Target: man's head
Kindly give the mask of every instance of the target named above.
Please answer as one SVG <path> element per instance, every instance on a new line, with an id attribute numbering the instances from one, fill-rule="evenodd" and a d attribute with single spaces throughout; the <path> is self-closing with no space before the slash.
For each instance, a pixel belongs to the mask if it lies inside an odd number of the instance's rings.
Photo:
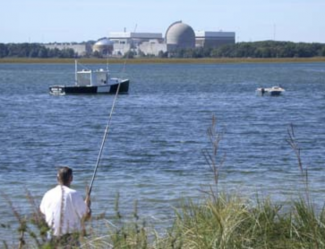
<path id="1" fill-rule="evenodd" d="M 61 167 L 58 169 L 57 178 L 58 182 L 62 185 L 68 186 L 69 188 L 71 181 L 72 183 L 73 177 L 73 172 L 71 168 L 67 167 Z"/>

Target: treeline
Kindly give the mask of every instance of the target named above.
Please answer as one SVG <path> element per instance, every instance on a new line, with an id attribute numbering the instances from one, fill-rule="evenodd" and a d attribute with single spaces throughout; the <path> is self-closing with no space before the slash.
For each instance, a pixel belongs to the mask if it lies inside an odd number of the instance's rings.
<path id="1" fill-rule="evenodd" d="M 172 56 L 178 58 L 202 58 L 207 57 L 218 58 L 222 57 L 233 58 L 277 58 L 308 57 L 312 57 L 325 56 L 325 44 L 319 43 L 296 43 L 290 42 L 268 41 L 262 41 L 260 42 L 243 42 L 234 44 L 224 45 L 217 48 L 206 48 L 184 49 L 178 50 L 173 53 Z M 166 56 L 164 53 L 160 53 L 161 57 Z"/>
<path id="2" fill-rule="evenodd" d="M 0 43 L 0 58 L 11 57 L 26 58 L 24 57 L 31 58 L 73 58 L 77 56 L 74 50 L 72 49 L 64 49 L 60 50 L 56 48 L 54 49 L 49 49 L 47 48 L 43 45 L 35 43 L 12 43 L 6 44 Z"/>
<path id="3" fill-rule="evenodd" d="M 234 44 L 224 45 L 217 48 L 205 48 L 181 49 L 171 52 L 163 52 L 161 51 L 157 57 L 162 58 L 168 57 L 181 58 L 263 58 L 285 58 L 302 57 L 300 58 L 325 56 L 325 44 L 319 43 L 299 43 L 275 41 L 262 41 L 260 42 L 243 42 Z M 6 44 L 0 43 L 0 58 L 10 57 L 45 58 L 70 58 L 81 57 L 72 49 L 50 49 L 41 44 L 33 43 L 14 43 Z M 130 51 L 123 56 L 129 58 L 140 57 L 156 57 L 153 55 L 146 55 L 142 52 Z M 87 57 L 101 57 L 101 55 L 95 53 L 91 55 L 87 55 Z"/>

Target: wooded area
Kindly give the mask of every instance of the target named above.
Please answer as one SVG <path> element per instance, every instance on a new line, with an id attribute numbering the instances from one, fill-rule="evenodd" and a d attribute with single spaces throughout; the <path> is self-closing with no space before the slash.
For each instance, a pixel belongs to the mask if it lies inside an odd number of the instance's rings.
<path id="1" fill-rule="evenodd" d="M 319 43 L 299 43 L 275 41 L 262 41 L 258 42 L 242 42 L 234 44 L 224 45 L 217 48 L 204 48 L 184 49 L 180 49 L 173 52 L 160 52 L 158 56 L 160 58 L 170 57 L 177 58 L 303 58 L 325 56 L 325 44 Z M 81 57 L 72 49 L 65 49 L 61 50 L 57 49 L 47 49 L 44 45 L 36 43 L 10 43 L 8 44 L 0 43 L 0 58 L 72 58 Z M 129 51 L 130 52 L 123 56 L 129 58 L 141 57 L 156 57 L 152 55 L 146 55 L 141 52 Z M 101 57 L 97 52 L 84 56 L 85 57 Z"/>
<path id="2" fill-rule="evenodd" d="M 225 45 L 218 48 L 200 48 L 184 50 L 180 50 L 175 53 L 175 57 L 180 58 L 201 58 L 205 57 L 220 58 L 224 57 L 229 58 L 249 58 L 247 57 L 256 58 L 288 58 L 297 57 L 303 58 L 310 57 L 325 56 L 325 44 L 317 43 L 297 43 L 289 42 L 267 41 L 262 41 L 260 42 L 243 42 L 229 45 Z"/>
<path id="3" fill-rule="evenodd" d="M 47 48 L 43 45 L 36 43 L 12 43 L 6 44 L 0 43 L 0 58 L 12 57 L 25 58 L 72 58 L 76 57 L 76 55 L 73 49 L 65 49 L 61 50 L 57 49 L 49 49 Z"/>

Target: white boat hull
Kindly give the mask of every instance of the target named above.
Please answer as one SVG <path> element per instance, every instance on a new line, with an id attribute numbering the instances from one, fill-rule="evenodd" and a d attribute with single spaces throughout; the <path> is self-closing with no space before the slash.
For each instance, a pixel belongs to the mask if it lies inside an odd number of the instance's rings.
<path id="1" fill-rule="evenodd" d="M 282 94 L 282 93 L 286 91 L 284 89 L 280 87 L 274 86 L 275 87 L 267 88 L 257 88 L 256 90 L 257 94 L 261 95 L 261 96 L 265 95 L 272 96 L 278 96 Z"/>

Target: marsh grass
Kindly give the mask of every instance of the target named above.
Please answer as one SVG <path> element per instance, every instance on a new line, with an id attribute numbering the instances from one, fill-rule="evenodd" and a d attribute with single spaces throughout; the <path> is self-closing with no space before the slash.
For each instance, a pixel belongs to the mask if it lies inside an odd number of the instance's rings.
<path id="1" fill-rule="evenodd" d="M 31 241 L 39 248 L 45 243 L 46 239 L 46 235 L 49 228 L 46 223 L 37 205 L 30 192 L 26 190 L 26 199 L 30 204 L 32 212 L 31 215 L 28 216 L 20 214 L 19 210 L 14 205 L 10 199 L 5 193 L 1 192 L 1 195 L 8 205 L 17 221 L 18 225 L 17 230 L 18 234 L 17 238 L 18 238 L 17 248 L 21 249 L 26 247 L 29 248 L 28 244 Z M 3 240 L 2 241 L 5 248 L 10 248 L 7 241 Z"/>
<path id="2" fill-rule="evenodd" d="M 207 249 L 211 248 L 230 249 L 242 248 L 275 249 L 299 248 L 303 249 L 318 249 L 325 248 L 325 208 L 317 212 L 309 198 L 308 177 L 308 170 L 302 163 L 300 149 L 292 125 L 288 130 L 288 141 L 297 159 L 300 174 L 297 176 L 305 186 L 304 193 L 298 194 L 297 198 L 287 204 L 274 202 L 269 198 L 246 199 L 238 194 L 230 194 L 225 191 L 220 193 L 218 187 L 218 181 L 225 157 L 225 155 L 220 155 L 220 143 L 225 132 L 218 132 L 216 128 L 216 119 L 213 117 L 211 126 L 207 133 L 213 148 L 203 152 L 210 169 L 214 184 L 207 189 L 201 189 L 204 196 L 201 200 L 193 200 L 185 198 L 181 201 L 179 208 L 175 209 L 175 217 L 172 224 L 167 228 L 165 233 L 160 233 L 152 226 L 148 226 L 145 220 L 138 216 L 138 202 L 134 201 L 134 212 L 127 218 L 120 212 L 119 203 L 120 196 L 117 192 L 115 204 L 115 217 L 107 220 L 103 214 L 92 219 L 101 219 L 106 225 L 106 230 L 98 232 L 93 226 L 91 220 L 88 226 L 88 235 L 80 239 L 82 248 L 167 249 Z M 38 206 L 29 192 L 28 199 L 33 208 L 33 213 L 27 218 L 21 216 L 8 197 L 2 194 L 11 209 L 19 224 L 17 248 L 57 248 L 56 244 L 47 244 L 44 235 L 48 229 L 38 210 Z M 11 248 L 7 242 L 3 239 L 3 248 Z"/>

